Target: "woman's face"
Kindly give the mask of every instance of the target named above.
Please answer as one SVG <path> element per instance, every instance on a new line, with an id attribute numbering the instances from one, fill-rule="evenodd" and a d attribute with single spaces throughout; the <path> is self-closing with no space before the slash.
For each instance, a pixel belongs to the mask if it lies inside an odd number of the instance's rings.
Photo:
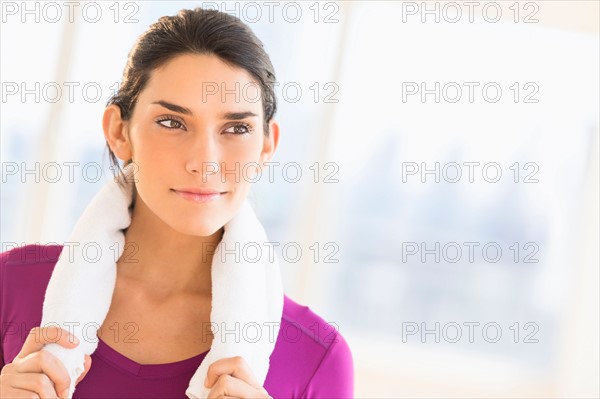
<path id="1" fill-rule="evenodd" d="M 277 145 L 278 127 L 274 121 L 270 123 L 270 137 L 264 137 L 262 100 L 258 94 L 259 86 L 244 69 L 230 66 L 213 55 L 180 55 L 151 73 L 149 81 L 139 96 L 130 119 L 122 125 L 127 142 L 120 154 L 114 151 L 122 159 L 127 159 L 129 153 L 134 162 L 137 194 L 136 205 L 145 207 L 172 228 L 184 234 L 203 236 L 212 235 L 233 217 L 248 194 L 252 180 L 259 172 L 257 166 L 270 159 Z M 215 190 L 223 193 L 207 201 L 186 193 L 198 190 Z"/>

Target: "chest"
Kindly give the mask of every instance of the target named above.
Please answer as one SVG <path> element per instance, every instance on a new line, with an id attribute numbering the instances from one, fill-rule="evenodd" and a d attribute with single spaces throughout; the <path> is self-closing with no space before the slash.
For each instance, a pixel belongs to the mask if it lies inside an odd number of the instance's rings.
<path id="1" fill-rule="evenodd" d="M 191 358 L 209 350 L 211 346 L 213 337 L 210 327 L 210 311 L 211 307 L 210 298 L 196 297 L 183 297 L 163 302 L 152 301 L 141 297 L 131 296 L 127 298 L 115 295 L 107 316 L 98 331 L 98 336 L 109 346 L 126 357 L 140 364 L 159 364 L 175 362 Z"/>

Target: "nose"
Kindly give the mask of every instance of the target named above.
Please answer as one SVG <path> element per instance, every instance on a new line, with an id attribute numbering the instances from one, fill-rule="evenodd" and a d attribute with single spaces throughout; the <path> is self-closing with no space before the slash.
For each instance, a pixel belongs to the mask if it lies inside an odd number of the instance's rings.
<path id="1" fill-rule="evenodd" d="M 209 174 L 218 169 L 220 156 L 219 151 L 219 147 L 215 135 L 207 129 L 203 129 L 195 132 L 188 142 L 184 144 L 187 148 L 183 149 L 186 159 L 186 170 L 191 173 L 198 174 Z"/>

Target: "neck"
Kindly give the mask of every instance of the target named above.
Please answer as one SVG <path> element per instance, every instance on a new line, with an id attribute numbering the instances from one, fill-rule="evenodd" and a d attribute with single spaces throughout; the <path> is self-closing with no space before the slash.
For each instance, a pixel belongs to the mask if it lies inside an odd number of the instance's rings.
<path id="1" fill-rule="evenodd" d="M 117 263 L 118 275 L 125 278 L 146 293 L 159 300 L 163 300 L 183 295 L 211 295 L 211 269 L 213 254 L 223 235 L 224 227 L 209 236 L 194 236 L 182 234 L 166 224 L 147 208 L 142 201 L 136 201 L 130 225 L 125 232 L 125 246 L 123 254 Z"/>

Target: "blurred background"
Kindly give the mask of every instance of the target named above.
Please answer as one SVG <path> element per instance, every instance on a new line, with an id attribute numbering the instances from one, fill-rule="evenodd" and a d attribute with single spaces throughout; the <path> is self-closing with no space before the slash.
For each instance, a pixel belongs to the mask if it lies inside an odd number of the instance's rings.
<path id="1" fill-rule="evenodd" d="M 0 229 L 3 251 L 12 244 L 65 242 L 79 214 L 111 175 L 101 127 L 102 110 L 120 81 L 127 55 L 137 36 L 162 15 L 172 15 L 182 8 L 216 8 L 244 20 L 263 42 L 277 71 L 279 108 L 276 117 L 282 128 L 272 179 L 265 176 L 253 187 L 252 200 L 271 240 L 301 248 L 302 254 L 278 252 L 287 294 L 335 325 L 351 346 L 355 365 L 356 397 L 599 397 L 598 146 L 599 108 L 599 3 L 595 1 L 404 2 L 384 1 L 304 2 L 81 2 L 70 11 L 62 2 L 2 2 L 1 50 L 2 95 L 0 120 L 2 169 Z"/>

